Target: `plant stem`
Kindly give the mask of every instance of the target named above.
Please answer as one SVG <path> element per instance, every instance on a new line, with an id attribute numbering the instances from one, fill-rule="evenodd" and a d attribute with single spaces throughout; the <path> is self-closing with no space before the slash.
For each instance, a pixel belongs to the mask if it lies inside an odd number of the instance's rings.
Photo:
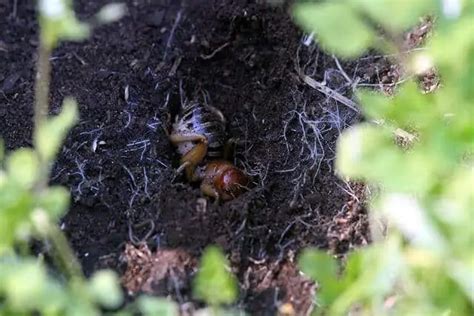
<path id="1" fill-rule="evenodd" d="M 51 241 L 53 245 L 54 251 L 54 256 L 58 264 L 65 272 L 70 279 L 82 280 L 82 270 L 78 262 L 76 257 L 71 248 L 65 236 L 64 235 L 55 224 L 50 223 L 48 229 L 48 236 Z"/>
<path id="2" fill-rule="evenodd" d="M 49 106 L 49 93 L 50 79 L 51 67 L 49 59 L 51 52 L 51 48 L 47 47 L 41 42 L 38 53 L 37 69 L 35 85 L 35 97 L 34 120 L 34 127 L 36 131 L 41 124 L 46 120 L 48 114 Z"/>
<path id="3" fill-rule="evenodd" d="M 49 60 L 51 53 L 51 47 L 44 44 L 44 41 L 40 40 L 40 44 L 38 52 L 37 71 L 35 81 L 35 94 L 34 117 L 33 123 L 34 125 L 34 133 L 33 138 L 36 139 L 36 135 L 40 126 L 44 124 L 47 118 L 49 109 L 49 94 L 51 67 Z M 43 191 L 47 186 L 49 175 L 49 169 L 48 162 L 43 159 L 39 154 L 38 158 L 41 166 L 40 175 L 36 188 L 37 192 Z"/>
<path id="4" fill-rule="evenodd" d="M 49 108 L 49 98 L 51 75 L 51 65 L 49 60 L 52 50 L 51 46 L 44 43 L 45 41 L 40 38 L 40 44 L 38 53 L 37 70 L 35 84 L 35 89 L 34 126 L 34 138 L 35 140 L 39 129 L 47 120 Z M 47 236 L 52 242 L 54 250 L 54 256 L 58 265 L 67 275 L 70 279 L 81 280 L 83 277 L 81 268 L 63 232 L 53 223 L 47 223 Z M 41 173 L 36 188 L 37 194 L 41 194 L 47 187 L 49 178 L 49 161 L 45 161 L 44 157 L 38 155 L 41 168 Z"/>

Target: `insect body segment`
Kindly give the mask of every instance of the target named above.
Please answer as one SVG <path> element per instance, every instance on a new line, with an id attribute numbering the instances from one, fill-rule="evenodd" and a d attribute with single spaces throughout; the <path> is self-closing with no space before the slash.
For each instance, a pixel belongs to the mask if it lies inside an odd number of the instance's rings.
<path id="1" fill-rule="evenodd" d="M 202 171 L 201 177 L 203 180 L 201 184 L 201 190 L 204 194 L 217 198 L 215 199 L 229 200 L 233 199 L 245 191 L 249 182 L 248 177 L 239 169 L 229 162 L 225 161 L 212 161 L 205 166 Z"/>
<path id="2" fill-rule="evenodd" d="M 226 140 L 225 123 L 224 117 L 220 111 L 210 106 L 205 106 L 196 102 L 186 106 L 183 110 L 183 114 L 173 125 L 173 134 L 186 135 L 201 135 L 205 137 L 207 142 L 207 156 L 212 157 L 220 157 Z M 193 146 L 192 142 L 185 142 L 178 145 L 178 151 L 183 155 L 187 153 Z"/>
<path id="3" fill-rule="evenodd" d="M 248 178 L 244 173 L 227 161 L 219 160 L 212 160 L 203 166 L 199 166 L 205 161 L 222 157 L 226 143 L 225 118 L 219 110 L 213 107 L 194 102 L 184 107 L 181 115 L 177 116 L 175 123 L 172 126 L 172 130 L 169 136 L 170 141 L 176 146 L 178 151 L 181 156 L 181 164 L 177 171 L 180 172 L 185 171 L 188 181 L 201 181 L 201 190 L 203 194 L 214 197 L 217 199 L 229 200 L 234 198 L 243 192 L 243 188 L 248 184 Z"/>

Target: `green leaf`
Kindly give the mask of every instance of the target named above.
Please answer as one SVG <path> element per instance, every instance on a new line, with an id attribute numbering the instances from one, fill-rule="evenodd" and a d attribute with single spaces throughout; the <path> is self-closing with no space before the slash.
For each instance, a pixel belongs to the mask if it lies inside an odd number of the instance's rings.
<path id="1" fill-rule="evenodd" d="M 391 100 L 386 96 L 381 93 L 366 89 L 362 89 L 357 91 L 356 95 L 363 110 L 366 117 L 369 118 L 378 120 L 382 119 L 386 119 L 389 112 L 392 106 Z"/>
<path id="2" fill-rule="evenodd" d="M 90 291 L 95 300 L 99 303 L 108 308 L 116 308 L 121 304 L 123 300 L 123 295 L 119 283 L 117 276 L 113 271 L 109 270 L 103 270 L 95 273 L 92 277 L 89 285 Z"/>
<path id="3" fill-rule="evenodd" d="M 449 80 L 454 83 L 459 75 L 464 74 L 466 70 L 473 67 L 474 45 L 474 39 L 472 35 L 474 31 L 474 25 L 472 21 L 474 14 L 471 13 L 471 16 L 467 15 L 457 23 L 451 23 L 444 26 L 429 44 L 428 48 L 432 53 L 436 64 L 440 69 L 442 77 L 448 76 Z M 471 75 L 470 79 L 467 83 L 459 82 L 455 82 L 458 84 L 474 83 Z M 458 96 L 454 94 L 451 96 L 455 97 Z"/>
<path id="4" fill-rule="evenodd" d="M 343 289 L 344 284 L 339 281 L 337 277 L 337 271 L 338 269 L 336 261 L 333 257 L 323 251 L 314 249 L 306 249 L 299 258 L 298 263 L 300 269 L 312 279 L 319 283 L 320 289 L 317 296 L 320 304 L 327 306 L 331 305 L 332 303 Z"/>
<path id="5" fill-rule="evenodd" d="M 35 146 L 42 159 L 46 161 L 51 161 L 56 155 L 60 147 L 70 128 L 74 125 L 77 120 L 78 114 L 77 105 L 75 100 L 69 98 L 64 100 L 62 112 L 58 116 L 48 119 L 42 126 L 38 126 L 38 130 L 35 136 Z"/>
<path id="6" fill-rule="evenodd" d="M 359 249 L 349 253 L 347 258 L 346 265 L 344 271 L 343 277 L 341 278 L 344 283 L 348 286 L 357 280 L 357 279 L 361 273 L 366 268 L 364 265 L 364 253 L 365 255 L 364 249 Z"/>
<path id="7" fill-rule="evenodd" d="M 237 297 L 238 293 L 236 280 L 233 274 L 226 269 L 228 263 L 224 255 L 217 247 L 211 246 L 205 250 L 201 259 L 201 266 L 198 272 L 194 283 L 193 292 L 196 297 L 205 301 L 212 306 L 217 306 L 223 304 L 231 304 Z"/>
<path id="8" fill-rule="evenodd" d="M 389 118 L 398 123 L 398 127 L 403 128 L 414 128 L 423 129 L 427 126 L 432 125 L 434 120 L 440 117 L 438 111 L 433 102 L 432 95 L 428 94 L 422 94 L 422 93 L 418 85 L 413 81 L 409 81 L 403 85 L 393 99 L 393 103 L 390 109 Z"/>
<path id="9" fill-rule="evenodd" d="M 431 95 L 422 94 L 419 88 L 415 82 L 410 81 L 402 85 L 398 92 L 392 99 L 379 93 L 367 90 L 362 90 L 358 91 L 357 95 L 364 112 L 368 117 L 376 119 L 383 119 L 400 128 L 416 129 L 421 130 L 432 124 L 434 120 L 440 117 L 437 109 L 434 105 L 433 99 Z"/>
<path id="10" fill-rule="evenodd" d="M 27 190 L 10 181 L 0 187 L 0 253 L 11 246 L 16 236 L 17 232 L 21 231 L 25 232 L 28 228 L 28 222 L 29 214 L 33 208 L 33 199 L 30 192 Z"/>
<path id="11" fill-rule="evenodd" d="M 373 32 L 365 23 L 357 13 L 348 6 L 342 3 L 327 2 L 319 4 L 307 3 L 296 4 L 293 12 L 297 22 L 308 32 L 315 32 L 324 48 L 344 57 L 357 57 L 366 51 L 374 40 L 374 36 Z"/>
<path id="12" fill-rule="evenodd" d="M 429 13 L 433 13 L 436 8 L 436 2 L 432 0 L 375 0 L 351 0 L 350 3 L 356 8 L 367 14 L 371 18 L 385 27 L 389 30 L 395 32 L 400 32 L 405 30 L 419 22 L 419 19 Z"/>
<path id="13" fill-rule="evenodd" d="M 366 161 L 372 155 L 379 154 L 381 149 L 386 148 L 392 143 L 392 137 L 389 131 L 380 127 L 365 123 L 350 128 L 342 133 L 338 140 L 337 147 L 336 169 L 341 175 L 356 179 L 361 179 L 370 178 L 373 173 L 370 164 Z M 379 164 L 390 162 L 380 159 Z M 377 173 L 380 168 L 376 168 Z"/>
<path id="14" fill-rule="evenodd" d="M 374 244 L 361 258 L 364 269 L 362 270 L 365 281 L 362 277 L 362 286 L 365 282 L 365 288 L 369 290 L 367 295 L 374 293 L 385 295 L 389 294 L 397 280 L 399 275 L 403 270 L 403 260 L 400 247 L 401 245 L 400 238 L 396 237 L 390 237 L 383 243 Z M 359 263 L 355 260 L 350 262 L 354 262 Z"/>
<path id="15" fill-rule="evenodd" d="M 68 304 L 64 313 L 64 315 L 71 316 L 81 316 L 85 315 L 98 316 L 102 315 L 97 309 L 91 300 L 87 299 L 82 299 L 74 297 L 69 300 Z"/>
<path id="16" fill-rule="evenodd" d="M 178 308 L 175 303 L 167 299 L 147 296 L 141 296 L 137 299 L 137 303 L 140 310 L 145 316 L 174 316 L 179 315 Z"/>
<path id="17" fill-rule="evenodd" d="M 381 305 L 386 297 L 392 290 L 403 270 L 402 254 L 400 252 L 400 243 L 398 237 L 388 238 L 384 243 L 375 244 L 359 251 L 348 259 L 346 270 L 347 272 L 342 277 L 341 281 L 344 285 L 343 290 L 339 292 L 338 297 L 330 307 L 328 315 L 345 315 L 354 303 L 362 304 L 368 301 L 373 300 L 375 304 L 380 304 L 376 308 L 381 308 Z"/>
<path id="18" fill-rule="evenodd" d="M 382 211 L 390 221 L 392 225 L 397 227 L 401 233 L 405 235 L 413 245 L 426 249 L 430 249 L 434 254 L 439 252 L 442 256 L 446 251 L 446 244 L 437 228 L 428 216 L 426 211 L 423 207 L 419 200 L 412 196 L 407 194 L 393 193 L 387 193 L 380 197 L 374 204 L 377 209 Z"/>
<path id="19" fill-rule="evenodd" d="M 43 315 L 58 315 L 63 314 L 71 299 L 70 296 L 71 295 L 65 287 L 65 284 L 59 282 L 51 277 L 50 276 L 45 284 L 45 287 L 40 300 L 41 303 L 38 307 L 42 312 Z"/>
<path id="20" fill-rule="evenodd" d="M 341 175 L 357 180 L 365 180 L 380 184 L 387 190 L 391 190 L 401 192 L 413 192 L 422 193 L 430 190 L 438 173 L 439 164 L 428 155 L 419 154 L 417 151 L 405 152 L 396 145 L 389 129 L 380 126 L 364 123 L 348 129 L 342 133 L 338 140 L 337 147 L 336 168 Z M 414 173 L 418 176 L 413 177 Z"/>
<path id="21" fill-rule="evenodd" d="M 9 156 L 7 160 L 6 167 L 8 173 L 8 177 L 14 182 L 20 185 L 25 188 L 30 188 L 35 182 L 39 178 L 40 169 L 39 171 L 40 165 L 36 154 L 32 149 L 23 148 L 15 151 Z"/>
<path id="22" fill-rule="evenodd" d="M 40 305 L 46 280 L 46 274 L 40 265 L 32 261 L 30 262 L 16 264 L 14 267 L 4 267 L 9 268 L 10 272 L 6 278 L 5 282 L 6 296 L 7 303 L 16 311 L 21 312 L 31 311 Z"/>
<path id="23" fill-rule="evenodd" d="M 451 176 L 444 189 L 443 199 L 440 203 L 438 219 L 445 222 L 465 227 L 465 231 L 470 233 L 463 236 L 456 234 L 457 240 L 462 240 L 466 238 L 465 242 L 468 244 L 474 239 L 474 230 L 469 229 L 472 217 L 472 212 L 466 211 L 471 209 L 474 205 L 474 168 L 471 167 L 459 166 L 455 172 Z"/>
<path id="24" fill-rule="evenodd" d="M 69 205 L 70 197 L 69 191 L 63 187 L 57 186 L 47 188 L 38 198 L 39 200 L 39 206 L 46 210 L 49 215 L 54 219 L 58 219 L 62 215 Z"/>
<path id="25" fill-rule="evenodd" d="M 90 32 L 90 28 L 87 24 L 79 22 L 76 18 L 72 6 L 72 1 L 64 0 L 39 0 L 39 18 L 41 34 L 41 40 L 44 46 L 50 49 L 54 48 L 58 41 L 63 40 L 81 40 L 87 38 Z"/>
<path id="26" fill-rule="evenodd" d="M 335 259 L 324 251 L 313 249 L 306 249 L 302 254 L 298 260 L 299 266 L 303 272 L 313 279 L 323 283 L 330 282 L 335 280 L 337 275 L 337 265 Z"/>

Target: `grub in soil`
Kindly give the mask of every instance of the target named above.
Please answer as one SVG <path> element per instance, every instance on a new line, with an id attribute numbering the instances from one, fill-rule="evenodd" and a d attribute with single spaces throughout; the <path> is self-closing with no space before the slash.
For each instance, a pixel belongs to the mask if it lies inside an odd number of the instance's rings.
<path id="1" fill-rule="evenodd" d="M 80 106 L 80 121 L 70 132 L 53 169 L 51 182 L 69 188 L 72 196 L 71 208 L 61 223 L 87 277 L 99 268 L 111 268 L 121 271 L 120 257 L 127 242 L 146 243 L 153 249 L 170 249 L 159 256 L 175 256 L 177 251 L 197 259 L 206 245 L 217 244 L 228 253 L 241 283 L 250 267 L 250 282 L 238 305 L 257 314 L 271 313 L 276 289 L 287 289 L 278 296 L 280 303 L 291 303 L 296 312 L 307 310 L 309 297 L 294 289 L 305 282 L 298 277 L 295 264 L 288 265 L 289 255 L 309 246 L 343 251 L 362 244 L 367 238 L 363 205 L 359 204 L 356 209 L 346 206 L 351 197 L 342 181 L 334 174 L 335 142 L 341 131 L 362 119 L 357 112 L 299 80 L 297 72 L 313 79 L 341 95 L 350 98 L 355 82 L 372 86 L 386 65 L 382 58 L 367 57 L 356 62 L 342 62 L 324 54 L 314 42 L 307 41 L 291 20 L 288 7 L 273 7 L 261 2 L 218 0 L 181 3 L 177 1 L 139 1 L 128 2 L 128 15 L 115 24 L 99 27 L 87 41 L 80 43 L 63 43 L 54 52 L 52 58 L 51 114 L 57 114 L 65 96 L 75 96 Z M 175 111 L 181 102 L 181 96 L 209 103 L 223 112 L 229 124 L 229 136 L 239 140 L 232 162 L 253 178 L 252 189 L 236 199 L 217 206 L 202 197 L 199 188 L 174 175 L 180 159 L 162 131 L 169 113 Z M 9 150 L 31 145 L 34 69 L 38 42 L 34 2 L 19 2 L 15 16 L 11 16 L 12 2 L 0 4 L 0 86 L 6 91 L 0 92 L 0 134 Z M 74 1 L 79 18 L 89 19 L 106 1 Z M 356 231 L 343 235 L 334 223 L 341 218 L 349 218 L 348 223 L 360 223 Z M 125 278 L 133 291 L 143 290 L 145 274 L 134 280 L 133 274 L 127 274 Z M 168 288 L 168 280 L 158 293 L 179 299 L 174 289 Z M 189 284 L 191 275 L 184 273 L 180 275 L 180 284 Z M 274 262 L 263 271 L 254 261 Z M 190 293 L 183 290 L 182 301 L 192 301 Z M 261 271 L 269 274 L 272 280 L 266 282 Z"/>

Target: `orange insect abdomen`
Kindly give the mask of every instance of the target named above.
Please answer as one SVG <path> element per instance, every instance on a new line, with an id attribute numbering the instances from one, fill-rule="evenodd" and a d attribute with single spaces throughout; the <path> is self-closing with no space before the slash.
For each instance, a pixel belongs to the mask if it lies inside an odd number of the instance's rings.
<path id="1" fill-rule="evenodd" d="M 212 182 L 216 190 L 219 194 L 223 200 L 229 200 L 235 198 L 241 194 L 246 190 L 249 183 L 248 177 L 239 169 L 230 163 L 225 161 L 214 161 L 209 163 L 206 169 L 206 176 L 212 178 Z"/>

